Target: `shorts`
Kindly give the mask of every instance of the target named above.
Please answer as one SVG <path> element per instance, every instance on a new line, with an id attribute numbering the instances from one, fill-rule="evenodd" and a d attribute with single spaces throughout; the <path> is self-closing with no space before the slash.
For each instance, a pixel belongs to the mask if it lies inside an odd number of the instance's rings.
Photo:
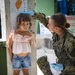
<path id="1" fill-rule="evenodd" d="M 28 56 L 22 57 L 15 55 L 13 55 L 12 64 L 13 69 L 16 70 L 20 70 L 24 68 L 29 68 L 31 65 L 31 59 L 30 54 L 26 55 Z"/>

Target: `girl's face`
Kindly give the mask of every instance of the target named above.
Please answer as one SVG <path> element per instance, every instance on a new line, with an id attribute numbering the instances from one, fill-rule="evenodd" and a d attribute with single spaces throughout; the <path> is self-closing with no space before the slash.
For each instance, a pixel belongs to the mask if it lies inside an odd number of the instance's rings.
<path id="1" fill-rule="evenodd" d="M 54 32 L 55 30 L 54 21 L 50 18 L 48 23 L 48 27 L 51 32 Z"/>
<path id="2" fill-rule="evenodd" d="M 20 25 L 21 30 L 23 31 L 27 31 L 30 27 L 30 22 L 28 21 L 22 21 Z"/>

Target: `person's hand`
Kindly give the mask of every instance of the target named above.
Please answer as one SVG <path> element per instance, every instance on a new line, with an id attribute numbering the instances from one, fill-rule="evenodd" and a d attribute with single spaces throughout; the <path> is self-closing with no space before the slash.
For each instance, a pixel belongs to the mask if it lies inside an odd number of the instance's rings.
<path id="1" fill-rule="evenodd" d="M 34 34 L 32 34 L 31 40 L 33 45 L 36 47 L 36 38 Z"/>
<path id="2" fill-rule="evenodd" d="M 53 63 L 51 65 L 53 69 L 57 71 L 58 72 L 63 70 L 63 64 Z"/>
<path id="3" fill-rule="evenodd" d="M 30 14 L 28 15 L 33 16 L 35 12 L 32 10 L 30 11 L 24 12 L 20 12 L 24 14 Z"/>

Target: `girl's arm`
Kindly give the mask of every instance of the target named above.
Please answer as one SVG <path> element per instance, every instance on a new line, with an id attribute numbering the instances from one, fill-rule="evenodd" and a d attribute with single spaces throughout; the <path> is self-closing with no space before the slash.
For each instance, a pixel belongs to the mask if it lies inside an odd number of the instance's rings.
<path id="1" fill-rule="evenodd" d="M 30 41 L 30 45 L 33 45 L 33 43 L 35 47 L 35 42 L 36 42 L 34 34 L 32 34 Z"/>
<path id="2" fill-rule="evenodd" d="M 70 57 L 70 60 L 75 62 L 75 37 L 74 39 L 71 39 L 67 40 L 71 42 L 68 42 L 68 50 L 67 48 L 69 59 Z"/>
<path id="3" fill-rule="evenodd" d="M 13 39 L 13 35 L 11 33 L 10 35 L 7 42 L 7 46 L 10 57 L 10 58 L 12 62 L 12 55 L 13 55 L 12 51 Z"/>

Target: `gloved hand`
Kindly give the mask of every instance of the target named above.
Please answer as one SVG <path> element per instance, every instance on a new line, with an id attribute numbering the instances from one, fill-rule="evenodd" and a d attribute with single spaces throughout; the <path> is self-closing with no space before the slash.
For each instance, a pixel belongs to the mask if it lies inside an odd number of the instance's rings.
<path id="1" fill-rule="evenodd" d="M 62 70 L 63 70 L 63 64 L 53 63 L 51 65 L 53 69 L 57 71 L 58 72 Z"/>
<path id="2" fill-rule="evenodd" d="M 32 16 L 34 15 L 34 11 L 32 10 L 30 11 L 24 12 L 20 12 L 24 14 L 30 14 L 28 15 Z"/>

